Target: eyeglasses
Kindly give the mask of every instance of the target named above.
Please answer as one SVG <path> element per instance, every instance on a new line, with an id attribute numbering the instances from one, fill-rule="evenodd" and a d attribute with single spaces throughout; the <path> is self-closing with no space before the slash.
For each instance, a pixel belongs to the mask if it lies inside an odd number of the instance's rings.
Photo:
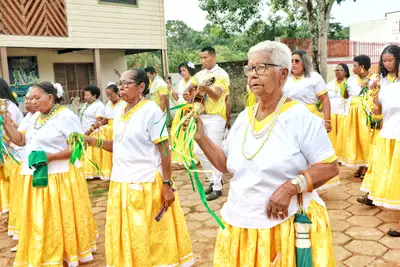
<path id="1" fill-rule="evenodd" d="M 116 83 L 117 87 L 120 87 L 118 88 L 125 87 L 123 88 L 128 87 L 129 87 L 137 83 L 134 81 L 119 81 Z"/>
<path id="2" fill-rule="evenodd" d="M 296 64 L 301 62 L 301 60 L 299 59 L 292 59 L 292 64 L 295 63 L 296 63 Z"/>
<path id="3" fill-rule="evenodd" d="M 243 67 L 244 74 L 247 76 L 250 76 L 253 71 L 254 69 L 256 73 L 258 75 L 263 75 L 268 68 L 269 67 L 281 67 L 280 65 L 267 63 L 262 63 L 255 66 L 251 66 L 247 65 Z"/>

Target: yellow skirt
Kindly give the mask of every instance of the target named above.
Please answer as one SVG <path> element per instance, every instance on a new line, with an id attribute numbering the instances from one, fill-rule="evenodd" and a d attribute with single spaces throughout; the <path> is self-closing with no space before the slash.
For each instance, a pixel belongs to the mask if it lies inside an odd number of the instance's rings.
<path id="1" fill-rule="evenodd" d="M 9 189 L 10 183 L 8 179 L 5 174 L 5 169 L 4 171 L 5 166 L 4 165 L 0 167 L 0 215 L 9 211 Z"/>
<path id="2" fill-rule="evenodd" d="M 375 205 L 385 207 L 391 209 L 400 209 L 400 190 L 399 192 L 400 184 L 400 140 L 388 139 L 379 137 L 374 148 L 371 165 L 365 177 L 361 186 L 361 190 L 369 193 L 369 197 Z"/>
<path id="3" fill-rule="evenodd" d="M 318 110 L 317 105 L 315 104 L 306 104 L 306 106 L 312 113 L 321 118 L 323 118 L 323 114 L 319 111 Z"/>
<path id="4" fill-rule="evenodd" d="M 214 259 L 214 267 L 269 267 L 280 252 L 280 258 L 276 263 L 275 267 L 296 267 L 295 248 L 295 238 L 294 217 L 270 229 L 250 229 L 240 228 L 225 224 L 226 226 L 225 230 L 220 229 L 217 238 Z M 332 238 L 327 210 L 312 200 L 309 205 L 309 210 L 307 213 L 312 222 L 310 233 L 313 267 L 336 267 Z"/>
<path id="5" fill-rule="evenodd" d="M 27 175 L 23 177 L 23 183 L 19 188 L 17 193 L 20 198 L 20 208 L 16 230 L 19 234 L 19 239 L 18 248 L 15 259 L 14 266 L 46 266 L 63 267 L 63 261 L 67 261 L 69 266 L 78 266 L 78 261 L 83 262 L 91 261 L 93 258 L 92 253 L 96 248 L 97 227 L 92 213 L 88 190 L 86 182 L 81 172 L 71 164 L 69 173 L 50 174 L 48 178 L 48 186 L 36 188 L 32 187 L 32 176 Z"/>
<path id="6" fill-rule="evenodd" d="M 9 206 L 10 206 L 8 222 L 8 235 L 12 237 L 15 233 L 16 223 L 18 215 L 19 207 L 20 202 L 19 201 L 20 197 L 18 197 L 18 188 L 23 181 L 24 180 L 20 179 L 24 177 L 20 175 L 20 172 L 22 168 L 22 162 L 18 163 L 14 162 L 11 164 L 11 167 L 14 171 L 12 175 L 10 175 L 10 202 Z"/>
<path id="7" fill-rule="evenodd" d="M 354 96 L 351 101 L 349 113 L 344 122 L 344 125 L 340 128 L 337 139 L 341 140 L 342 147 L 337 155 L 340 161 L 345 165 L 350 167 L 365 166 L 368 164 L 369 155 L 370 135 L 370 129 L 366 123 L 366 115 L 364 110 L 363 110 L 360 98 Z"/>
<path id="8" fill-rule="evenodd" d="M 98 165 L 99 169 L 100 168 L 102 159 L 102 149 L 101 149 L 94 147 L 88 147 L 86 151 L 86 157 L 83 164 L 84 174 L 86 178 L 86 179 L 90 179 L 99 178 L 104 179 L 102 173 L 97 170 L 91 163 L 89 159 L 93 162 Z M 103 131 L 104 130 L 100 131 L 96 131 L 91 134 L 90 133 L 90 137 L 97 138 L 97 137 L 102 138 L 104 139 L 105 135 Z"/>
<path id="9" fill-rule="evenodd" d="M 181 208 L 178 194 L 175 194 L 175 201 L 171 207 L 166 211 L 158 223 L 155 219 L 163 204 L 161 198 L 163 183 L 163 177 L 158 173 L 155 182 L 141 183 L 132 184 L 115 182 L 111 181 L 109 191 L 107 211 L 105 247 L 107 266 L 112 267 L 127 267 L 178 266 L 185 267 L 194 265 L 191 241 L 186 224 L 183 212 Z"/>
<path id="10" fill-rule="evenodd" d="M 111 176 L 112 166 L 112 153 L 109 152 L 104 150 L 101 150 L 101 158 L 99 166 L 101 171 L 101 178 L 105 180 L 109 180 Z M 109 120 L 107 125 L 102 127 L 101 130 L 104 134 L 104 139 L 107 140 L 113 140 L 113 121 Z"/>

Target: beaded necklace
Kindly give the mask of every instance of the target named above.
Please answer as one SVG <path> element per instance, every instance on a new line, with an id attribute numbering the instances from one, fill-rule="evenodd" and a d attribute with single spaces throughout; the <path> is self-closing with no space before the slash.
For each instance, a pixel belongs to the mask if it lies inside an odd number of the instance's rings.
<path id="1" fill-rule="evenodd" d="M 41 129 L 56 113 L 56 112 L 60 106 L 61 105 L 57 104 L 55 105 L 54 105 L 48 114 L 40 114 L 36 119 L 34 124 L 34 128 L 36 131 Z M 40 118 L 41 122 L 39 124 L 39 120 Z"/>
<path id="2" fill-rule="evenodd" d="M 259 102 L 254 109 L 253 115 L 251 120 L 247 125 L 245 132 L 244 137 L 242 144 L 242 155 L 248 160 L 252 160 L 260 151 L 268 140 L 274 127 L 279 115 L 283 105 L 287 99 L 287 96 L 283 96 L 278 103 L 278 104 L 274 112 L 273 117 L 270 123 L 259 132 L 261 133 L 255 133 L 254 130 L 254 123 L 255 117 L 258 111 L 259 106 Z M 245 153 L 245 145 L 247 138 L 248 131 L 250 126 L 252 127 L 252 132 L 254 137 L 258 139 L 262 137 L 262 136 L 266 134 L 267 135 L 266 137 L 260 146 L 255 153 L 251 156 L 247 156 Z"/>

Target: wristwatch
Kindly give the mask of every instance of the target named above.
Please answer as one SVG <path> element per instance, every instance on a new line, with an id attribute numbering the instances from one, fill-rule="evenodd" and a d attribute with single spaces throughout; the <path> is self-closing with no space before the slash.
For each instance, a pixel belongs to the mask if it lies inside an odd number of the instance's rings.
<path id="1" fill-rule="evenodd" d="M 163 180 L 163 184 L 169 184 L 167 185 L 172 186 L 173 185 L 173 181 L 171 180 Z"/>
<path id="2" fill-rule="evenodd" d="M 302 191 L 297 179 L 291 179 L 291 184 L 292 182 L 293 186 L 294 184 L 297 190 L 298 194 L 302 192 Z"/>

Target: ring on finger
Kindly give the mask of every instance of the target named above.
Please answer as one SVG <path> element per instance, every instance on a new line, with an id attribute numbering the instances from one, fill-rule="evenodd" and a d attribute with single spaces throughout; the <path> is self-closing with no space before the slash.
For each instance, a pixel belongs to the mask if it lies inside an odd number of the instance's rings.
<path id="1" fill-rule="evenodd" d="M 282 211 L 277 212 L 278 215 L 284 215 L 284 212 Z"/>

